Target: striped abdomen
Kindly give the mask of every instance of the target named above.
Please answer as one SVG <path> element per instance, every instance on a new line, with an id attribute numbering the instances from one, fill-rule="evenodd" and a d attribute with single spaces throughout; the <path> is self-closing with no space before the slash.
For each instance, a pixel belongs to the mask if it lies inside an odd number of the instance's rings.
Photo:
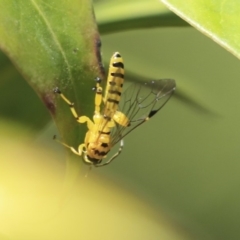
<path id="1" fill-rule="evenodd" d="M 121 97 L 122 89 L 124 81 L 124 67 L 123 60 L 120 54 L 121 53 L 115 52 L 110 61 L 109 70 L 106 87 L 104 99 L 104 109 L 103 113 L 104 117 L 111 119 L 118 108 L 118 105 Z"/>

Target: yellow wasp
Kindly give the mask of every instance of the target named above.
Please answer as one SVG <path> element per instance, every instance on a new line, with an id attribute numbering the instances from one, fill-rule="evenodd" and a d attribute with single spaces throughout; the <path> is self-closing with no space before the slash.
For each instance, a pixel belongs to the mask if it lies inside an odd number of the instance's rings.
<path id="1" fill-rule="evenodd" d="M 68 100 L 58 88 L 54 88 L 54 92 L 59 94 L 64 101 L 68 104 L 73 115 L 79 123 L 86 123 L 88 128 L 85 138 L 84 143 L 80 144 L 77 151 L 74 147 L 62 143 L 65 147 L 70 148 L 71 151 L 77 155 L 82 156 L 85 163 L 93 165 L 97 167 L 104 166 L 111 162 L 121 153 L 123 146 L 123 139 L 127 134 L 140 125 L 148 120 L 158 112 L 165 104 L 169 99 L 174 91 L 176 86 L 174 80 L 170 79 L 163 79 L 155 81 L 151 81 L 141 84 L 134 83 L 122 93 L 124 78 L 124 67 L 123 60 L 119 52 L 115 52 L 110 61 L 108 77 L 104 97 L 103 96 L 100 77 L 96 79 L 96 85 L 94 89 L 96 93 L 95 98 L 95 109 L 93 117 L 93 121 L 86 116 L 79 117 L 74 107 L 74 103 Z M 102 159 L 106 158 L 107 154 L 112 148 L 112 147 L 120 141 L 120 146 L 118 152 L 113 155 L 110 159 L 102 163 Z M 103 104 L 103 107 L 101 111 L 101 104 Z"/>

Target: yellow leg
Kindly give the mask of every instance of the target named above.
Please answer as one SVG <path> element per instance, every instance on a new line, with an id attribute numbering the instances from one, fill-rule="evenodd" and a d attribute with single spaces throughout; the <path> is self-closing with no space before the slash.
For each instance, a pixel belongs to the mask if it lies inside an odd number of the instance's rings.
<path id="1" fill-rule="evenodd" d="M 96 87 L 94 89 L 96 93 L 95 98 L 95 113 L 100 113 L 100 106 L 102 102 L 102 87 L 100 86 L 101 80 L 100 78 L 97 78 L 95 79 L 96 83 Z"/>
<path id="2" fill-rule="evenodd" d="M 92 128 L 94 124 L 93 123 L 87 116 L 83 116 L 79 117 L 74 107 L 74 103 L 70 102 L 65 96 L 59 89 L 59 88 L 56 87 L 54 90 L 54 92 L 59 94 L 62 99 L 68 104 L 73 115 L 79 123 L 83 123 L 87 122 L 87 126 L 89 130 L 90 129 Z"/>
<path id="3" fill-rule="evenodd" d="M 74 150 L 74 147 L 68 145 L 62 142 L 56 138 L 56 134 L 54 137 L 54 141 L 55 140 L 64 146 L 68 148 L 75 154 L 79 156 L 82 156 L 83 149 L 85 146 L 85 144 L 81 144 L 78 149 L 78 152 L 75 148 Z"/>
<path id="4" fill-rule="evenodd" d="M 73 115 L 76 119 L 78 121 L 79 121 L 79 117 L 80 118 L 77 113 L 74 107 L 74 103 L 69 101 L 65 96 L 60 90 L 57 86 L 53 91 L 55 92 L 53 93 L 58 93 L 63 100 L 68 104 Z"/>
<path id="5" fill-rule="evenodd" d="M 91 119 L 86 116 L 81 116 L 78 120 L 79 123 L 85 123 L 86 121 L 88 129 L 92 129 L 94 125 L 94 123 L 90 120 Z"/>

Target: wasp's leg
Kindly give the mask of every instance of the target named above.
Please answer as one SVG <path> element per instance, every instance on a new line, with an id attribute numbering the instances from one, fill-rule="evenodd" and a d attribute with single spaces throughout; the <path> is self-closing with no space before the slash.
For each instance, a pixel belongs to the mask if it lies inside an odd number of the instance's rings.
<path id="1" fill-rule="evenodd" d="M 86 121 L 88 129 L 91 130 L 93 128 L 94 124 L 91 120 L 91 119 L 86 116 L 81 116 L 77 121 L 80 123 L 85 123 Z"/>
<path id="2" fill-rule="evenodd" d="M 114 121 L 120 125 L 126 127 L 128 127 L 130 124 L 130 122 L 127 116 L 123 113 L 119 111 L 116 111 L 113 116 Z"/>
<path id="3" fill-rule="evenodd" d="M 84 152 L 82 150 L 85 145 L 86 144 L 81 144 L 78 149 L 78 151 L 73 147 L 66 144 L 62 142 L 56 138 L 56 134 L 54 137 L 54 141 L 55 140 L 67 148 L 68 148 L 75 154 L 79 156 L 82 156 L 82 152 Z M 84 145 L 81 149 L 80 148 L 81 145 Z"/>
<path id="4" fill-rule="evenodd" d="M 102 94 L 102 87 L 100 86 L 101 80 L 98 76 L 95 80 L 96 82 L 96 86 L 92 89 L 96 92 L 95 99 L 95 113 L 100 113 L 100 106 L 102 102 L 103 97 Z"/>
<path id="5" fill-rule="evenodd" d="M 87 123 L 88 129 L 91 129 L 93 126 L 94 125 L 92 121 L 86 116 L 82 116 L 80 117 L 77 113 L 74 107 L 74 103 L 70 102 L 60 90 L 60 89 L 56 87 L 54 90 L 54 92 L 59 94 L 64 101 L 68 104 L 73 115 L 77 121 L 77 122 L 82 123 L 88 122 Z"/>
<path id="6" fill-rule="evenodd" d="M 124 146 L 124 143 L 123 138 L 120 142 L 120 146 L 118 152 L 113 155 L 107 162 L 100 164 L 96 164 L 93 166 L 98 167 L 99 167 L 107 165 L 113 161 L 121 152 Z"/>
<path id="7" fill-rule="evenodd" d="M 68 100 L 65 96 L 60 90 L 57 86 L 53 91 L 55 92 L 53 93 L 58 93 L 63 100 L 68 104 L 73 115 L 76 119 L 79 123 L 79 118 L 80 118 L 76 111 L 74 107 L 74 103 Z"/>

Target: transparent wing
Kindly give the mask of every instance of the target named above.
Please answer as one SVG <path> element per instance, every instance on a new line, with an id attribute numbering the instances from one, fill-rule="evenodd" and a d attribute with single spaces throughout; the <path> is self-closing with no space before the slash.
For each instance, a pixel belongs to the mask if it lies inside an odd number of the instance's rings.
<path id="1" fill-rule="evenodd" d="M 128 127 L 124 127 L 118 124 L 112 130 L 111 134 L 112 142 L 112 146 L 113 146 L 134 129 L 146 121 L 157 113 L 166 103 L 174 92 L 176 85 L 174 79 L 160 79 L 162 80 L 151 81 L 143 83 L 135 83 L 129 86 L 123 93 L 120 101 L 119 110 L 125 114 L 131 123 Z"/>

